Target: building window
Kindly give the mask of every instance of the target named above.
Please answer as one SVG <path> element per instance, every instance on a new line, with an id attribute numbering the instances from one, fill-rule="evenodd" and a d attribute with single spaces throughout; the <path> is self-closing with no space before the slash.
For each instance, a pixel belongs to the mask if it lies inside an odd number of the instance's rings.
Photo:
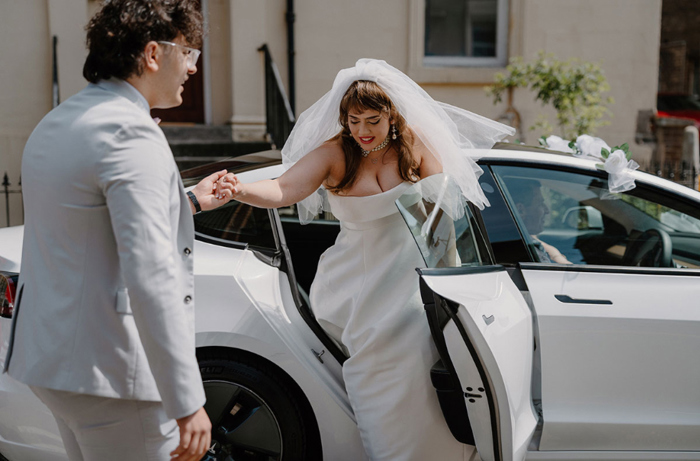
<path id="1" fill-rule="evenodd" d="M 507 0 L 425 0 L 425 39 L 423 64 L 427 66 L 497 66 L 504 65 L 506 61 L 507 19 Z"/>

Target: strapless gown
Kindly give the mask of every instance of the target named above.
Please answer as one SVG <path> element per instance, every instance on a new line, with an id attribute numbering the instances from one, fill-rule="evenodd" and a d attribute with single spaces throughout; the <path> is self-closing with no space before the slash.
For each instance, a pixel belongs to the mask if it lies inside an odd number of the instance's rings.
<path id="1" fill-rule="evenodd" d="M 365 197 L 329 196 L 332 212 L 341 221 L 341 229 L 336 241 L 320 258 L 317 274 L 310 291 L 311 306 L 320 324 L 349 356 L 342 369 L 345 384 L 367 454 L 371 460 L 395 461 L 458 460 L 470 459 L 474 449 L 455 440 L 444 421 L 429 373 L 438 356 L 431 338 L 419 292 L 418 275 L 414 268 L 425 267 L 421 255 L 394 202 L 411 184 L 406 182 L 379 194 Z"/>

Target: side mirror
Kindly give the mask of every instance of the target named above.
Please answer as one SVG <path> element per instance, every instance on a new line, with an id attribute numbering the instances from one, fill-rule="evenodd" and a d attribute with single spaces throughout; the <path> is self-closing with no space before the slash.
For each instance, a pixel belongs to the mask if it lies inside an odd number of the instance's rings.
<path id="1" fill-rule="evenodd" d="M 603 225 L 602 212 L 591 206 L 580 206 L 567 209 L 563 216 L 562 221 L 563 225 L 570 228 L 580 230 L 603 230 Z"/>

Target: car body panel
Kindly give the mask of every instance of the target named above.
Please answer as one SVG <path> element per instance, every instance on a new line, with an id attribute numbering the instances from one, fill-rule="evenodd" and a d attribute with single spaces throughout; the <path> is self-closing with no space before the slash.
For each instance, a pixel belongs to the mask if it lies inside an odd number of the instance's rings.
<path id="1" fill-rule="evenodd" d="M 539 450 L 631 450 L 700 451 L 700 346 L 700 270 L 657 268 L 631 268 L 624 272 L 605 266 L 565 266 L 530 263 L 521 266 L 536 311 L 541 365 L 542 407 L 544 422 Z"/>
<path id="2" fill-rule="evenodd" d="M 300 317 L 292 299 L 286 274 L 261 262 L 252 251 L 223 247 L 196 240 L 193 253 L 195 257 L 195 296 L 197 308 L 195 314 L 196 344 L 198 348 L 209 347 L 225 348 L 250 352 L 277 365 L 297 383 L 309 401 L 319 425 L 324 458 L 352 461 L 366 459 L 357 427 L 339 376 L 341 372 L 340 366 L 330 354 L 324 354 L 324 364 L 320 363 L 311 350 L 323 351 L 323 346 Z M 12 461 L 35 459 L 45 461 L 66 460 L 65 454 L 55 421 L 48 410 L 25 385 L 14 380 L 6 374 L 1 374 L 0 380 L 0 453 Z M 0 319 L 1 361 L 5 359 L 11 323 L 10 319 Z M 286 327 L 287 345 L 277 332 L 285 328 L 272 329 L 278 318 Z M 290 350 L 289 343 L 295 351 Z"/>
<path id="3" fill-rule="evenodd" d="M 695 356 L 698 349 L 697 278 L 685 269 L 659 269 L 659 278 L 639 275 L 625 278 L 620 266 L 605 266 L 606 272 L 582 265 L 556 274 L 522 263 L 524 278 L 518 289 L 505 271 L 480 274 L 427 275 L 423 278 L 434 292 L 460 307 L 444 329 L 454 363 L 460 367 L 460 381 L 468 382 L 479 368 L 466 352 L 465 334 L 476 346 L 493 382 L 494 400 L 498 402 L 501 459 L 613 460 L 700 459 L 700 448 L 691 437 L 698 432 L 697 412 L 700 377 Z M 322 441 L 324 459 L 353 460 L 366 458 L 342 383 L 341 365 L 302 318 L 293 293 L 294 274 L 287 266 L 266 260 L 243 243 L 222 246 L 198 239 L 194 246 L 197 346 L 245 351 L 273 364 L 290 376 L 303 392 L 314 411 Z M 11 460 L 66 460 L 55 424 L 48 411 L 27 387 L 0 374 L 0 452 Z M 594 161 L 540 151 L 526 153 L 497 149 L 469 151 L 487 171 L 490 165 L 511 165 L 582 172 L 604 178 Z M 637 171 L 630 173 L 637 183 L 700 209 L 700 193 L 683 186 Z M 0 270 L 19 272 L 23 227 L 0 229 Z M 581 306 L 562 314 L 552 294 L 608 299 L 624 308 L 612 318 Z M 487 439 L 498 433 L 480 410 L 465 398 L 483 460 L 492 459 L 499 450 L 489 449 Z M 252 166 L 238 175 L 242 182 L 276 178 L 285 170 L 271 158 L 265 167 Z M 10 320 L 0 318 L 0 361 L 6 356 Z M 533 408 L 533 398 L 542 400 L 542 420 L 536 429 L 537 413 Z M 683 246 L 690 237 L 679 235 L 672 245 Z M 503 199 L 499 186 L 493 183 L 492 192 Z M 508 205 L 503 210 L 516 225 Z M 632 421 L 634 415 L 651 421 Z M 611 380 L 615 372 L 623 381 Z M 654 282 L 636 280 L 645 276 Z M 690 365 L 680 371 L 679 364 Z M 533 340 L 538 348 L 533 355 Z"/>
<path id="4" fill-rule="evenodd" d="M 27 386 L 11 378 L 4 372 L 0 377 L 0 453 L 11 461 L 20 460 L 25 461 L 66 461 L 67 457 L 58 431 L 58 427 L 50 411 L 34 394 Z M 6 341 L 3 341 L 3 348 L 0 352 L 4 360 L 6 349 Z M 6 328 L 5 324 L 7 319 L 2 319 L 3 333 Z"/>
<path id="5" fill-rule="evenodd" d="M 324 421 L 319 427 L 324 455 L 327 459 L 360 460 L 365 456 L 357 427 L 343 386 L 340 366 L 330 354 L 322 354 L 322 364 L 312 350 L 321 353 L 325 348 L 302 319 L 294 303 L 286 274 L 260 261 L 252 251 L 222 247 L 198 240 L 195 244 L 195 288 L 197 308 L 195 315 L 197 347 L 214 347 L 236 349 L 253 353 L 277 365 L 299 385 L 313 408 L 317 421 Z"/>
<path id="6" fill-rule="evenodd" d="M 58 432 L 58 427 L 51 413 L 26 385 L 15 380 L 6 373 L 0 373 L 0 453 L 12 460 L 62 461 L 67 459 L 63 448 L 63 444 Z M 0 270 L 5 271 L 19 272 L 20 252 L 24 226 L 17 226 L 0 230 L 0 242 L 3 242 L 3 251 L 9 249 L 9 258 L 0 259 Z M 11 319 L 0 318 L 0 370 L 4 369 L 11 329 Z"/>
<path id="7" fill-rule="evenodd" d="M 0 271 L 14 272 L 18 274 L 20 266 L 24 227 L 25 226 L 11 226 L 13 227 L 0 228 Z"/>
<path id="8" fill-rule="evenodd" d="M 533 338 L 531 313 L 522 296 L 506 272 L 503 268 L 496 271 L 451 275 L 422 276 L 429 287 L 437 294 L 458 304 L 456 316 L 444 327 L 444 336 L 450 356 L 459 377 L 476 443 L 481 459 L 485 461 L 498 460 L 502 461 L 523 460 L 537 423 L 537 418 L 532 405 L 530 390 L 532 376 Z M 478 357 L 470 353 L 468 341 Z"/>
<path id="9" fill-rule="evenodd" d="M 526 460 L 531 461 L 638 461 L 695 461 L 700 460 L 700 453 L 696 452 L 673 452 L 653 451 L 649 452 L 639 451 L 587 451 L 528 451 Z"/>

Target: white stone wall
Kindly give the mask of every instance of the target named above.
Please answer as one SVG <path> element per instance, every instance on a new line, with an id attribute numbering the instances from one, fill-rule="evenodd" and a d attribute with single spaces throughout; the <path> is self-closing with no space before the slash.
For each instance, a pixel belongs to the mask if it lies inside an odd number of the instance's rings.
<path id="1" fill-rule="evenodd" d="M 49 22 L 46 2 L 39 0 L 27 0 L 20 2 L 8 1 L 0 2 L 0 56 L 2 60 L 0 67 L 0 181 L 6 171 L 11 183 L 16 187 L 20 176 L 21 156 L 25 143 L 34 127 L 51 107 L 51 63 Z M 22 212 L 19 194 L 12 194 L 10 202 L 10 221 L 13 225 L 22 223 Z M 4 194 L 0 194 L 0 226 L 6 226 L 6 207 Z"/>
<path id="2" fill-rule="evenodd" d="M 329 90 L 338 70 L 352 65 L 360 57 L 382 58 L 406 72 L 436 98 L 495 119 L 505 111 L 505 103 L 494 107 L 482 89 L 501 68 L 434 68 L 422 66 L 424 0 L 311 0 L 295 2 L 296 74 L 297 114 L 304 110 Z M 637 159 L 647 158 L 651 149 L 633 145 L 637 111 L 655 107 L 658 76 L 658 54 L 662 0 L 509 0 L 509 56 L 533 57 L 542 49 L 564 59 L 571 57 L 600 63 L 609 81 L 615 101 L 611 124 L 597 133 L 611 144 L 629 142 Z M 0 2 L 0 133 L 0 175 L 7 171 L 13 184 L 19 179 L 21 152 L 32 129 L 51 108 L 51 35 L 58 35 L 60 93 L 63 100 L 83 88 L 82 67 L 85 54 L 85 22 L 99 8 L 97 0 L 24 0 Z M 257 139 L 264 134 L 264 107 L 263 57 L 256 49 L 267 42 L 287 86 L 287 59 L 286 2 L 279 0 L 205 0 L 209 18 L 208 59 L 210 101 L 208 109 L 213 125 L 231 124 L 236 140 Z M 529 127 L 540 113 L 554 114 L 533 101 L 530 92 L 516 89 L 514 103 L 523 118 L 523 127 Z M 12 224 L 22 221 L 18 197 L 13 197 Z M 4 200 L 0 200 L 0 226 L 4 226 Z M 536 143 L 537 134 L 525 132 L 527 142 Z"/>
<path id="3" fill-rule="evenodd" d="M 232 87 L 231 73 L 232 69 L 231 62 L 230 17 L 229 0 L 208 0 L 207 4 L 208 12 L 208 44 L 209 48 L 208 52 L 209 70 L 211 74 L 208 79 L 211 85 L 211 107 L 212 125 L 222 125 L 228 122 L 231 117 Z"/>
<path id="4" fill-rule="evenodd" d="M 597 133 L 612 145 L 629 142 L 636 157 L 643 159 L 650 155 L 650 148 L 634 145 L 637 111 L 655 107 L 658 71 L 658 46 L 660 34 L 661 0 L 510 0 L 509 56 L 523 56 L 527 59 L 534 58 L 539 50 L 553 53 L 560 59 L 576 58 L 600 64 L 612 88 L 610 94 L 616 101 L 610 108 L 614 115 L 609 126 L 600 129 Z M 406 72 L 436 98 L 496 119 L 505 109 L 505 103 L 495 107 L 482 90 L 502 68 L 429 68 L 421 64 L 425 0 L 358 0 L 352 2 L 334 1 L 297 3 L 297 108 L 302 111 L 329 89 L 338 69 L 352 65 L 360 56 L 384 59 Z M 554 112 L 534 102 L 532 93 L 521 89 L 515 91 L 514 103 L 521 115 L 525 130 L 534 123 L 540 113 L 549 114 L 551 122 L 555 126 Z M 525 140 L 536 144 L 539 134 L 525 131 Z"/>
<path id="5" fill-rule="evenodd" d="M 653 109 L 656 105 L 661 17 L 661 0 L 525 0 L 522 21 L 525 25 L 522 44 L 524 57 L 533 57 L 539 49 L 551 52 L 563 60 L 572 57 L 600 64 L 611 86 L 611 95 L 616 102 L 609 107 L 614 115 L 609 126 L 600 129 L 599 135 L 611 145 L 629 142 L 636 157 L 642 159 L 652 154 L 650 149 L 634 145 L 637 111 Z M 526 123 L 532 123 L 540 109 L 537 105 L 529 103 L 528 95 L 518 91 L 515 98 L 517 106 L 524 107 L 521 111 Z"/>

